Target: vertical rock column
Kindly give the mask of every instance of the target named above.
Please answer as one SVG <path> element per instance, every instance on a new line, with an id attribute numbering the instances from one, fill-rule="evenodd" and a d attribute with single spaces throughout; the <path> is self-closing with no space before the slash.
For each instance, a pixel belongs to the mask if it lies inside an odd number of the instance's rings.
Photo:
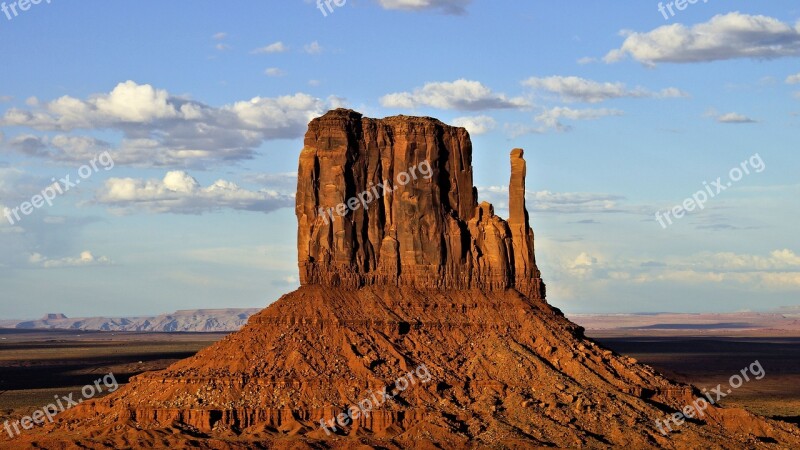
<path id="1" fill-rule="evenodd" d="M 523 157 L 524 149 L 517 148 L 512 150 L 510 155 L 511 173 L 509 188 L 509 216 L 508 223 L 513 243 L 513 256 L 515 287 L 523 293 L 533 298 L 544 298 L 544 286 L 535 259 L 533 231 L 529 224 L 529 217 L 525 202 L 526 162 Z"/>

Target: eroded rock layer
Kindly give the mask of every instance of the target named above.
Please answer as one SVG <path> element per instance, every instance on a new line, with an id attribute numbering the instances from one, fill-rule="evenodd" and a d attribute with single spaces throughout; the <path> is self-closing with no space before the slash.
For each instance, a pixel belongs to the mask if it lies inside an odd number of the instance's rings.
<path id="1" fill-rule="evenodd" d="M 296 210 L 299 224 L 298 235 L 300 283 L 355 288 L 379 283 L 427 288 L 502 290 L 515 287 L 531 298 L 544 299 L 544 286 L 534 258 L 533 237 L 525 207 L 525 162 L 519 149 L 513 151 L 511 157 L 512 172 L 510 190 L 511 217 L 508 222 L 496 217 L 490 204 L 478 205 L 477 192 L 473 185 L 471 143 L 466 129 L 446 125 L 436 119 L 400 116 L 383 119 L 365 118 L 353 111 L 338 109 L 310 122 L 300 158 Z"/>

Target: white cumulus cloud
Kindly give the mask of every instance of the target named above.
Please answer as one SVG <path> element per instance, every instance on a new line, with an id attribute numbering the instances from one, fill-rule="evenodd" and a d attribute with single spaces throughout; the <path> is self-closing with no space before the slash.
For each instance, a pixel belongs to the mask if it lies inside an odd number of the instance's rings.
<path id="1" fill-rule="evenodd" d="M 440 109 L 448 109 L 474 111 L 497 109 L 516 109 L 528 107 L 530 103 L 525 99 L 520 97 L 514 98 L 509 98 L 502 94 L 495 93 L 480 82 L 462 79 L 451 82 L 436 82 L 426 83 L 422 88 L 418 88 L 411 92 L 402 92 L 385 95 L 380 100 L 381 105 L 388 108 L 397 108 L 410 109 L 422 107 L 430 107 Z"/>
<path id="2" fill-rule="evenodd" d="M 72 133 L 81 130 L 90 132 L 117 131 L 123 136 L 116 145 L 91 136 L 65 135 L 50 139 L 45 135 L 22 134 L 12 139 L 11 149 L 29 155 L 76 163 L 85 162 L 87 154 L 109 150 L 116 163 L 146 167 L 200 167 L 249 159 L 255 155 L 255 151 L 265 140 L 301 137 L 310 119 L 322 114 L 326 108 L 324 101 L 303 93 L 272 98 L 258 97 L 214 108 L 198 101 L 172 95 L 165 90 L 128 81 L 118 84 L 110 93 L 93 95 L 84 100 L 67 96 L 48 102 L 40 102 L 29 110 L 10 108 L 0 119 L 0 126 L 31 128 L 40 132 L 53 131 Z"/>
<path id="3" fill-rule="evenodd" d="M 603 60 L 610 63 L 619 61 L 628 56 L 646 65 L 654 65 L 660 63 L 685 63 L 704 62 L 745 58 L 756 59 L 772 59 L 784 57 L 795 57 L 800 55 L 800 23 L 792 25 L 771 17 L 760 15 L 750 15 L 736 12 L 715 16 L 707 22 L 688 27 L 681 24 L 664 25 L 648 32 L 627 32 L 621 48 L 610 51 Z"/>
<path id="4" fill-rule="evenodd" d="M 471 135 L 477 135 L 484 134 L 492 130 L 496 127 L 496 121 L 491 117 L 484 115 L 479 116 L 470 116 L 458 117 L 452 120 L 452 124 L 456 126 L 466 128 Z"/>
<path id="5" fill-rule="evenodd" d="M 280 208 L 294 206 L 294 195 L 269 189 L 254 191 L 244 189 L 229 181 L 218 180 L 205 188 L 194 178 L 184 171 L 170 171 L 160 180 L 147 180 L 128 178 L 112 178 L 106 181 L 104 188 L 96 193 L 95 202 L 108 207 L 112 212 L 124 214 L 140 211 L 155 213 L 197 214 L 223 209 L 251 211 L 270 212 Z"/>

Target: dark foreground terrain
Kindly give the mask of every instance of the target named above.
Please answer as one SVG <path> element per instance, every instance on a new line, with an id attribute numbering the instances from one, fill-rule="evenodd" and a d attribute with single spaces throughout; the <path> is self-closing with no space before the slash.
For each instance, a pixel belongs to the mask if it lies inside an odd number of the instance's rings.
<path id="1" fill-rule="evenodd" d="M 116 380 L 120 385 L 127 383 L 130 377 L 143 372 L 162 369 L 179 360 L 193 355 L 201 349 L 221 339 L 226 334 L 208 333 L 123 333 L 46 330 L 22 330 L 0 329 L 0 424 L 12 416 L 18 417 L 51 403 L 55 395 L 64 396 L 74 393 L 75 399 L 79 398 L 81 389 L 106 374 L 113 373 Z"/>
<path id="2" fill-rule="evenodd" d="M 724 393 L 730 388 L 729 379 L 757 361 L 763 369 L 763 375 L 760 380 L 754 378 L 735 389 L 720 402 L 724 405 L 742 407 L 754 413 L 794 423 L 800 423 L 800 337 L 664 337 L 618 336 L 614 337 L 594 337 L 602 344 L 620 353 L 631 356 L 646 364 L 653 366 L 662 373 L 675 380 L 692 384 L 702 389 L 712 390 L 719 384 L 724 387 Z"/>
<path id="3" fill-rule="evenodd" d="M 62 396 L 74 393 L 77 398 L 82 387 L 109 373 L 113 373 L 121 386 L 130 378 L 142 372 L 163 369 L 175 361 L 185 358 L 221 339 L 226 334 L 216 333 L 124 333 L 63 331 L 57 330 L 29 331 L 0 329 L 0 423 L 10 418 L 18 418 L 51 402 L 55 395 Z M 753 379 L 734 391 L 723 400 L 723 405 L 743 407 L 755 413 L 794 423 L 800 423 L 800 337 L 737 337 L 645 336 L 610 334 L 592 336 L 603 345 L 651 366 L 671 378 L 711 390 L 719 384 L 727 387 L 729 378 L 758 360 L 765 374 L 761 380 Z"/>

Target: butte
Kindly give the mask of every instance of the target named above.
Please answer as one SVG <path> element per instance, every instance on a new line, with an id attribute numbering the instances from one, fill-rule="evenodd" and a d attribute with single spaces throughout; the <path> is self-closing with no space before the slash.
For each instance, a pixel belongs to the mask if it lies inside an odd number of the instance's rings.
<path id="1" fill-rule="evenodd" d="M 509 220 L 496 216 L 491 204 L 480 203 L 473 183 L 472 146 L 468 131 L 425 117 L 366 118 L 354 111 L 338 109 L 310 121 L 299 163 L 296 209 L 300 289 L 285 295 L 251 319 L 243 329 L 163 371 L 141 374 L 111 396 L 85 403 L 60 415 L 56 423 L 0 444 L 0 448 L 200 448 L 351 449 L 585 448 L 682 449 L 800 448 L 800 430 L 792 425 L 759 417 L 742 410 L 712 406 L 665 436 L 654 422 L 682 409 L 704 395 L 695 387 L 669 380 L 651 368 L 599 346 L 545 300 L 545 287 L 535 260 L 534 236 L 525 205 L 526 164 L 521 149 L 510 152 Z M 368 190 L 380 195 L 359 206 L 335 209 Z M 401 186 L 397 176 L 415 167 L 431 170 Z M 418 377 L 401 391 L 397 381 L 409 373 Z M 385 389 L 394 397 L 381 402 L 374 396 Z M 372 398 L 371 408 L 350 408 Z"/>

